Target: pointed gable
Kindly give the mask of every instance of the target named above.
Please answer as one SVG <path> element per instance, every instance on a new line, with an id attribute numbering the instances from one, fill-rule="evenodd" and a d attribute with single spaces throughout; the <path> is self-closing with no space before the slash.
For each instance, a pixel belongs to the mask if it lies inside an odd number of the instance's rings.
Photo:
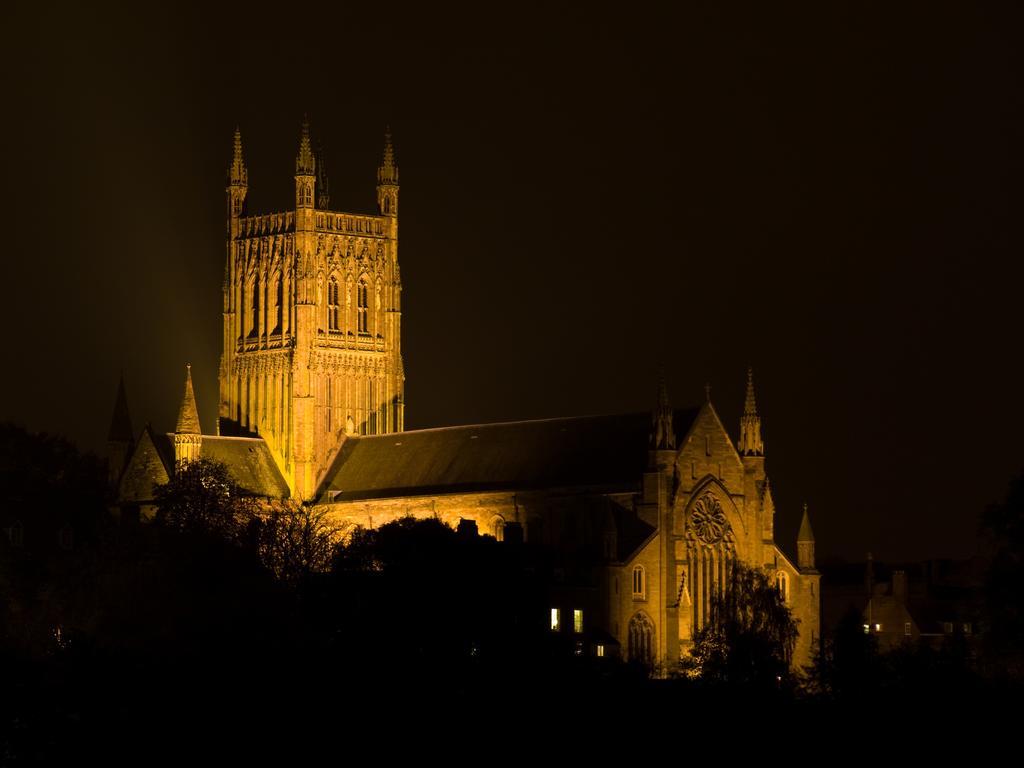
<path id="1" fill-rule="evenodd" d="M 680 443 L 677 458 L 678 475 L 684 488 L 709 475 L 719 479 L 732 493 L 741 492 L 743 488 L 744 467 L 735 445 L 709 400 L 702 405 Z"/>
<path id="2" fill-rule="evenodd" d="M 173 465 L 173 449 L 166 435 L 154 435 L 148 424 L 140 436 L 119 485 L 119 497 L 121 501 L 144 502 L 152 500 L 154 486 L 168 482 Z"/>

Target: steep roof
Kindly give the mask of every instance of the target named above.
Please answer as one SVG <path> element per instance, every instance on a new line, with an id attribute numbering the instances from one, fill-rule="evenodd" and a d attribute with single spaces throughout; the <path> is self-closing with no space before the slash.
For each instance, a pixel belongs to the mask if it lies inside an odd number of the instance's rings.
<path id="1" fill-rule="evenodd" d="M 520 490 L 567 487 L 596 487 L 627 490 L 638 488 L 647 464 L 647 451 L 652 426 L 650 413 L 577 417 L 448 427 L 375 436 L 347 437 L 321 486 L 321 496 L 341 500 L 491 490 Z M 694 410 L 675 410 L 674 423 L 677 435 L 686 435 L 698 411 Z"/>
<path id="2" fill-rule="evenodd" d="M 243 490 L 254 495 L 275 498 L 288 497 L 290 493 L 287 483 L 278 468 L 265 441 L 259 438 L 224 437 L 203 435 L 200 455 L 204 458 L 222 462 L 227 466 L 231 476 Z"/>
<path id="3" fill-rule="evenodd" d="M 259 438 L 226 437 L 203 435 L 200 453 L 201 457 L 224 463 L 231 478 L 247 493 L 260 497 L 280 498 L 290 496 L 290 490 L 279 470 L 264 440 Z M 164 483 L 174 469 L 174 448 L 171 434 L 152 434 L 147 427 L 136 453 L 144 450 L 146 442 L 151 442 L 153 451 L 162 465 L 163 472 L 150 461 L 139 465 L 145 468 L 137 470 L 149 474 L 151 483 Z"/>

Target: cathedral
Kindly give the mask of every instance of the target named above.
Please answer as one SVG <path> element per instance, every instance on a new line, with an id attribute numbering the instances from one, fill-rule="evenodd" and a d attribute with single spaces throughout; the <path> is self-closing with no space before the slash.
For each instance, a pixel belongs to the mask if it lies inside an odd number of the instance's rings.
<path id="1" fill-rule="evenodd" d="M 215 434 L 202 433 L 189 369 L 174 433 L 133 432 L 121 386 L 109 437 L 111 479 L 122 515 L 149 518 L 154 514 L 153 487 L 168 480 L 180 462 L 205 457 L 224 462 L 243 490 L 262 498 L 290 498 L 325 508 L 343 533 L 409 516 L 436 517 L 451 526 L 515 544 L 524 541 L 553 553 L 557 562 L 545 621 L 577 654 L 627 658 L 667 670 L 687 653 L 736 561 L 766 569 L 800 624 L 794 666 L 809 664 L 819 639 L 820 577 L 815 567 L 814 540 L 806 508 L 793 551 L 783 549 L 774 539 L 775 513 L 751 371 L 737 440 L 729 436 L 708 395 L 696 408 L 672 408 L 663 381 L 652 412 L 535 420 L 404 431 L 404 372 L 401 354 L 401 282 L 398 258 L 398 170 L 389 134 L 377 174 L 377 212 L 371 215 L 331 211 L 327 185 L 304 123 L 295 164 L 293 210 L 254 215 L 245 208 L 249 180 L 237 129 L 227 180 L 227 235 L 223 290 L 223 347 L 219 375 L 219 416 Z"/>

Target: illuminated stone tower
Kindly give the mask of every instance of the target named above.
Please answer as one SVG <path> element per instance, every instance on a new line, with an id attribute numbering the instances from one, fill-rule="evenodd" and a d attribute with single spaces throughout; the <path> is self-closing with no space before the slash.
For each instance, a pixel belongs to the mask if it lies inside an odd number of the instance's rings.
<path id="1" fill-rule="evenodd" d="M 311 144 L 308 123 L 303 124 L 296 161 L 294 210 L 253 216 L 244 209 L 248 185 L 240 134 L 235 132 L 234 153 L 228 176 L 228 236 L 224 286 L 224 335 L 220 374 L 219 430 L 221 434 L 255 434 L 264 438 L 296 498 L 311 499 L 346 434 L 372 435 L 402 431 L 404 420 L 404 375 L 400 347 L 400 281 L 397 240 L 398 171 L 389 133 L 386 138 L 383 161 L 378 170 L 378 215 L 329 212 L 317 196 L 327 186 Z"/>

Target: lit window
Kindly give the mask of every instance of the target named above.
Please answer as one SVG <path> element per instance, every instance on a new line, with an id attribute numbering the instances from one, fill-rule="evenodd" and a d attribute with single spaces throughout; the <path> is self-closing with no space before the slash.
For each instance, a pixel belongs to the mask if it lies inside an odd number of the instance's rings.
<path id="1" fill-rule="evenodd" d="M 580 609 L 575 609 L 573 612 L 573 624 L 575 633 L 583 633 L 583 611 Z"/>
<path id="2" fill-rule="evenodd" d="M 967 622 L 968 623 L 963 623 L 962 627 L 964 635 L 965 634 L 971 634 L 972 630 L 971 623 Z"/>
<path id="3" fill-rule="evenodd" d="M 863 632 L 867 635 L 870 631 L 870 625 L 866 623 L 864 624 L 863 625 Z"/>
<path id="4" fill-rule="evenodd" d="M 596 647 L 596 657 L 605 657 L 605 646 L 602 644 L 598 644 Z"/>
<path id="5" fill-rule="evenodd" d="M 904 622 L 904 635 L 908 637 L 912 635 L 912 627 L 911 622 Z"/>
<path id="6" fill-rule="evenodd" d="M 552 608 L 550 616 L 551 630 L 555 632 L 560 631 L 561 627 L 560 616 L 560 609 L 556 608 Z"/>
<path id="7" fill-rule="evenodd" d="M 881 631 L 881 627 L 882 628 L 880 623 L 875 623 L 874 626 L 874 630 L 876 633 Z"/>
<path id="8" fill-rule="evenodd" d="M 638 565 L 633 568 L 632 577 L 632 592 L 634 599 L 643 599 L 646 595 L 646 586 L 645 571 L 643 566 Z"/>

